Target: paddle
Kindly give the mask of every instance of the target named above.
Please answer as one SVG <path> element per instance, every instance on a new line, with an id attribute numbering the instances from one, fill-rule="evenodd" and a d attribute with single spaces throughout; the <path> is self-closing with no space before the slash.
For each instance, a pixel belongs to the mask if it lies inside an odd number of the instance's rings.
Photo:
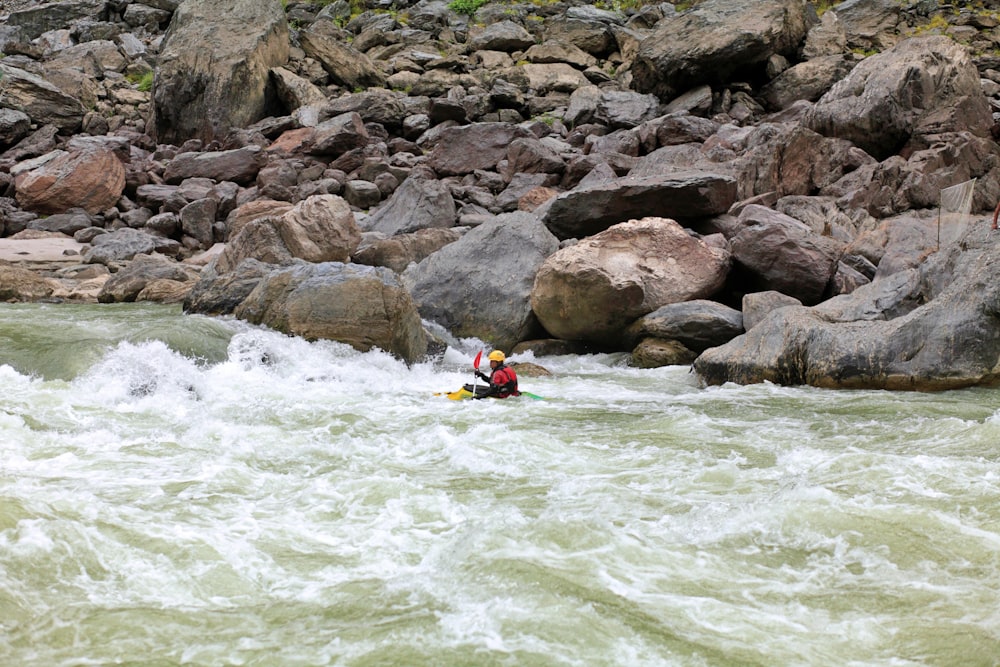
<path id="1" fill-rule="evenodd" d="M 476 356 L 474 362 L 474 371 L 473 394 L 473 398 L 476 394 L 478 379 L 478 375 L 477 375 L 483 351 L 481 349 Z"/>

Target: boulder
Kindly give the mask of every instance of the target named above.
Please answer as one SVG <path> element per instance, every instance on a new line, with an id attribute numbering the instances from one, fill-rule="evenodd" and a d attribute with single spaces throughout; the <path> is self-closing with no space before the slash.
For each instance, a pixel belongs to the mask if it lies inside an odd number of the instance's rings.
<path id="1" fill-rule="evenodd" d="M 788 306 L 802 306 L 803 304 L 797 299 L 773 290 L 761 292 L 756 292 L 744 295 L 742 299 L 742 306 L 743 326 L 747 331 L 755 326 L 774 310 Z"/>
<path id="2" fill-rule="evenodd" d="M 405 180 L 401 186 L 395 190 L 386 203 L 373 211 L 364 223 L 366 230 L 377 232 L 390 236 L 415 232 L 422 229 L 441 228 L 449 228 L 455 225 L 457 215 L 455 203 L 450 190 L 446 183 L 435 179 L 414 175 Z"/>
<path id="3" fill-rule="evenodd" d="M 695 86 L 732 80 L 733 75 L 751 71 L 755 65 L 761 69 L 774 53 L 793 58 L 811 26 L 806 3 L 802 0 L 747 0 L 737 3 L 726 0 L 705 0 L 687 11 L 664 17 L 641 43 L 631 69 L 635 88 L 641 92 L 652 93 L 666 101 Z"/>
<path id="4" fill-rule="evenodd" d="M 401 274 L 411 263 L 417 263 L 443 247 L 458 240 L 463 233 L 456 229 L 425 228 L 409 233 L 395 235 L 389 238 L 382 238 L 363 245 L 352 257 L 353 263 L 375 266 L 384 266 Z"/>
<path id="5" fill-rule="evenodd" d="M 393 354 L 410 363 L 420 360 L 427 352 L 427 339 L 413 300 L 392 271 L 385 268 L 330 262 L 315 264 L 298 262 L 269 272 L 233 311 L 234 317 L 310 340 L 332 340 L 347 344 L 363 352 L 377 348 Z"/>
<path id="6" fill-rule="evenodd" d="M 690 301 L 667 304 L 644 316 L 629 326 L 625 333 L 626 339 L 636 341 L 652 338 L 678 341 L 686 348 L 697 353 L 709 348 L 724 344 L 744 332 L 743 315 L 740 311 L 710 300 L 696 299 Z"/>
<path id="7" fill-rule="evenodd" d="M 538 327 L 529 300 L 535 275 L 545 259 L 557 250 L 558 242 L 533 214 L 516 212 L 499 216 L 472 229 L 455 242 L 445 246 L 405 272 L 404 278 L 423 317 L 436 322 L 456 336 L 478 338 L 497 348 L 508 350 L 520 341 L 534 337 Z"/>
<path id="8" fill-rule="evenodd" d="M 799 299 L 808 306 L 821 301 L 836 270 L 838 260 L 843 250 L 843 244 L 816 234 L 804 224 L 785 215 L 759 205 L 750 205 L 743 209 L 738 220 L 741 230 L 730 239 L 733 261 L 748 271 L 755 279 L 757 291 L 775 290 Z"/>
<path id="9" fill-rule="evenodd" d="M 944 36 L 926 36 L 906 39 L 890 50 L 864 59 L 845 77 L 832 86 L 806 114 L 802 123 L 821 134 L 849 140 L 881 161 L 890 157 L 916 138 L 948 132 L 967 131 L 979 137 L 988 136 L 992 121 L 990 109 L 979 83 L 979 74 L 967 48 Z M 926 146 L 934 142 L 929 138 L 921 141 Z"/>
<path id="10" fill-rule="evenodd" d="M 5 301 L 31 302 L 44 299 L 53 294 L 55 287 L 53 282 L 40 276 L 34 271 L 0 260 L 0 300 Z"/>
<path id="11" fill-rule="evenodd" d="M 533 134 L 525 128 L 509 123 L 476 123 L 465 126 L 448 128 L 442 131 L 428 159 L 428 165 L 440 176 L 469 174 L 478 169 L 494 170 L 499 162 L 506 157 L 508 147 L 517 138 L 534 138 Z"/>
<path id="12" fill-rule="evenodd" d="M 30 134 L 31 122 L 31 118 L 23 112 L 8 108 L 0 108 L 0 148 L 9 146 L 15 144 Z"/>
<path id="13" fill-rule="evenodd" d="M 251 145 L 232 150 L 201 152 L 184 152 L 177 155 L 168 163 L 164 172 L 164 178 L 168 184 L 177 184 L 188 178 L 207 178 L 217 181 L 230 181 L 243 185 L 252 184 L 265 161 L 264 153 L 259 146 Z"/>
<path id="14" fill-rule="evenodd" d="M 1000 382 L 1000 311 L 1000 283 L 994 278 L 1000 267 L 1000 241 L 986 229 L 966 238 L 967 251 L 955 247 L 931 257 L 921 270 L 912 269 L 883 278 L 814 307 L 790 307 L 777 309 L 745 334 L 722 346 L 706 350 L 695 362 L 695 370 L 707 384 L 771 382 L 787 385 L 810 385 L 822 387 L 930 391 L 980 385 L 992 386 Z M 923 291 L 921 274 L 950 272 L 950 279 L 939 293 Z M 921 304 L 894 316 L 900 297 Z M 911 287 L 900 290 L 908 273 L 915 277 L 904 282 Z"/>
<path id="15" fill-rule="evenodd" d="M 185 290 L 192 288 L 199 277 L 199 271 L 157 254 L 139 254 L 127 266 L 112 274 L 99 291 L 96 299 L 101 303 L 134 302 L 140 300 L 139 295 L 154 281 L 163 280 L 186 284 Z M 175 303 L 176 292 L 170 290 L 169 299 Z M 153 296 L 150 292 L 146 297 Z"/>
<path id="16" fill-rule="evenodd" d="M 80 127 L 86 111 L 81 102 L 39 76 L 9 65 L 0 63 L 0 107 L 19 111 L 25 114 L 37 125 L 52 125 L 62 133 L 67 134 L 74 132 Z"/>
<path id="17" fill-rule="evenodd" d="M 660 176 L 624 177 L 587 186 L 582 185 L 553 199 L 543 217 L 545 223 L 559 239 L 581 238 L 598 233 L 615 224 L 633 219 L 657 215 L 668 215 L 676 219 L 700 218 L 725 213 L 736 199 L 736 182 L 732 177 L 714 173 L 689 171 L 670 173 Z"/>
<path id="18" fill-rule="evenodd" d="M 137 255 L 158 252 L 175 257 L 180 252 L 180 244 L 175 241 L 154 235 L 144 231 L 128 228 L 123 228 L 111 232 L 99 235 L 91 241 L 91 248 L 86 251 L 83 256 L 84 263 L 92 263 L 103 264 L 110 267 L 132 259 Z"/>
<path id="19" fill-rule="evenodd" d="M 226 221 L 226 230 L 229 238 L 235 238 L 246 225 L 253 220 L 270 217 L 280 217 L 293 208 L 293 204 L 289 202 L 264 199 L 257 199 L 239 206 L 228 215 Z"/>
<path id="20" fill-rule="evenodd" d="M 540 322 L 550 334 L 558 338 L 592 342 L 620 349 L 626 348 L 624 330 L 636 320 L 668 304 L 710 297 L 722 288 L 729 270 L 730 258 L 728 251 L 695 238 L 673 220 L 649 217 L 615 225 L 600 233 L 560 250 L 547 259 L 538 271 L 531 293 L 531 305 Z"/>
<path id="21" fill-rule="evenodd" d="M 333 34 L 328 34 L 319 21 L 311 28 L 300 34 L 300 43 L 307 56 L 318 61 L 334 81 L 350 89 L 358 87 L 381 87 L 385 85 L 385 76 L 368 56 L 353 48 Z"/>
<path id="22" fill-rule="evenodd" d="M 76 207 L 93 214 L 103 211 L 115 205 L 123 193 L 126 182 L 125 166 L 111 150 L 96 148 L 74 152 L 58 150 L 26 163 L 22 163 L 15 168 L 15 181 L 16 199 L 24 209 L 42 213 L 57 213 Z"/>
<path id="23" fill-rule="evenodd" d="M 693 351 L 685 347 L 680 341 L 659 339 L 654 337 L 642 339 L 633 349 L 630 358 L 630 365 L 639 368 L 657 368 L 667 366 L 681 365 L 686 366 L 691 364 L 698 355 Z"/>
<path id="24" fill-rule="evenodd" d="M 179 145 L 192 137 L 207 142 L 225 139 L 231 129 L 245 127 L 272 113 L 279 104 L 269 83 L 271 69 L 285 64 L 289 56 L 289 38 L 286 18 L 280 3 L 245 0 L 187 0 L 177 7 L 162 45 L 152 91 L 151 129 L 158 142 Z"/>
<path id="25" fill-rule="evenodd" d="M 270 70 L 271 80 L 275 84 L 277 97 L 288 110 L 293 111 L 300 107 L 315 104 L 320 104 L 326 101 L 326 96 L 320 88 L 308 80 L 301 77 L 283 67 L 275 67 Z"/>
<path id="26" fill-rule="evenodd" d="M 229 315 L 249 295 L 265 276 L 275 269 L 273 264 L 263 262 L 249 257 L 236 266 L 223 272 L 217 270 L 218 259 L 202 269 L 199 279 L 185 296 L 183 306 L 184 312 L 212 315 Z"/>
<path id="27" fill-rule="evenodd" d="M 761 99 L 771 111 L 784 110 L 798 100 L 817 101 L 838 81 L 844 78 L 856 64 L 854 57 L 837 54 L 817 58 L 799 63 L 785 70 L 761 89 Z"/>
<path id="28" fill-rule="evenodd" d="M 360 243 L 361 234 L 349 205 L 341 197 L 334 195 L 314 195 L 297 204 L 278 218 L 278 230 L 285 245 L 293 257 L 311 262 L 346 262 Z"/>
<path id="29" fill-rule="evenodd" d="M 470 49 L 476 51 L 482 50 L 507 52 L 524 51 L 535 44 L 535 40 L 530 33 L 521 26 L 509 20 L 503 20 L 489 25 L 479 33 L 472 35 L 469 41 Z"/>

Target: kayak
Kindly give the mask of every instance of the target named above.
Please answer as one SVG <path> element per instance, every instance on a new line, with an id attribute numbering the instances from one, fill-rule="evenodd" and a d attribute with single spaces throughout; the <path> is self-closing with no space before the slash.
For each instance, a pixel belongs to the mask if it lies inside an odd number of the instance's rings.
<path id="1" fill-rule="evenodd" d="M 461 389 L 451 392 L 443 392 L 434 394 L 438 396 L 444 395 L 451 400 L 460 400 L 471 399 L 473 396 L 473 385 L 464 385 Z M 521 391 L 518 397 L 524 397 L 536 400 L 545 400 L 541 396 L 528 392 Z M 476 394 L 481 396 L 487 391 L 488 387 L 484 385 L 475 387 Z M 511 398 L 517 398 L 513 396 Z"/>

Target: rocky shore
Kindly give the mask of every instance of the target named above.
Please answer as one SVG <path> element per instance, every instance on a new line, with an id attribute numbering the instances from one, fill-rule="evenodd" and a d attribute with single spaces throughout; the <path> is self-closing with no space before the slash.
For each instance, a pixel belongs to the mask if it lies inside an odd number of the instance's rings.
<path id="1" fill-rule="evenodd" d="M 1000 198 L 1000 28 L 1000 3 L 978 2 L 961 8 L 932 1 L 858 0 L 817 4 L 796 0 L 625 3 L 335 0 L 314 3 L 236 0 L 71 0 L 46 3 L 0 2 L 0 286 L 7 301 L 174 302 L 191 312 L 233 316 L 296 335 L 388 350 L 411 362 L 437 348 L 426 322 L 513 352 L 629 351 L 636 366 L 690 363 L 706 383 L 753 382 L 929 390 L 1000 381 L 1000 298 L 993 272 L 1000 250 L 989 219 Z"/>

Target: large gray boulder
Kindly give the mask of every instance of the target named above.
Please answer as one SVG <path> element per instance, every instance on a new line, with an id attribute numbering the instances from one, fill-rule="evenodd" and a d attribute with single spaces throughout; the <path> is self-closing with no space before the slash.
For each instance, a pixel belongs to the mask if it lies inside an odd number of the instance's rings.
<path id="1" fill-rule="evenodd" d="M 385 79 L 383 74 L 368 56 L 346 44 L 339 36 L 331 32 L 325 21 L 319 21 L 311 28 L 300 34 L 300 42 L 306 55 L 318 61 L 334 81 L 349 88 L 362 87 L 378 87 L 384 85 Z"/>
<path id="2" fill-rule="evenodd" d="M 772 382 L 788 385 L 809 385 L 833 388 L 870 388 L 900 390 L 937 390 L 979 385 L 995 385 L 1000 379 L 1000 283 L 994 278 L 1000 267 L 1000 238 L 983 228 L 966 237 L 966 252 L 956 245 L 932 256 L 921 268 L 899 272 L 811 308 L 794 306 L 777 309 L 743 335 L 722 346 L 707 350 L 694 362 L 696 371 L 708 384 Z"/>
<path id="3" fill-rule="evenodd" d="M 558 241 L 533 214 L 517 212 L 502 215 L 469 231 L 458 240 L 445 246 L 408 270 L 404 275 L 422 316 L 443 326 L 456 336 L 477 338 L 508 351 L 518 342 L 535 337 L 537 322 L 531 310 L 530 295 L 536 273 L 546 258 L 558 249 Z"/>
<path id="4" fill-rule="evenodd" d="M 152 92 L 152 130 L 158 142 L 178 145 L 191 138 L 198 138 L 206 142 L 225 139 L 231 129 L 246 127 L 277 110 L 277 97 L 269 81 L 271 69 L 285 64 L 289 55 L 288 27 L 281 3 L 252 0 L 186 0 L 175 11 L 163 44 Z"/>
<path id="5" fill-rule="evenodd" d="M 755 290 L 775 290 L 796 298 L 808 305 L 816 304 L 822 299 L 837 268 L 837 262 L 843 249 L 843 244 L 817 234 L 804 224 L 776 211 L 759 205 L 749 205 L 741 213 L 738 221 L 741 229 L 730 241 L 734 262 L 747 270 L 755 279 Z"/>
<path id="6" fill-rule="evenodd" d="M 756 65 L 762 65 L 773 55 L 795 56 L 810 26 L 806 0 L 745 0 L 739 3 L 728 0 L 706 0 L 688 11 L 665 17 L 641 43 L 631 69 L 635 86 L 640 92 L 653 93 L 666 101 L 689 89 L 702 84 L 729 80 L 732 74 Z"/>
<path id="7" fill-rule="evenodd" d="M 622 349 L 627 346 L 624 331 L 637 319 L 667 304 L 710 297 L 724 285 L 730 264 L 729 251 L 694 237 L 673 220 L 651 217 L 619 224 L 580 242 L 562 249 L 547 259 L 538 271 L 531 293 L 531 305 L 540 322 L 552 336 L 563 339 L 585 341 Z"/>
<path id="8" fill-rule="evenodd" d="M 25 114 L 37 125 L 52 125 L 59 128 L 60 132 L 68 134 L 77 130 L 80 126 L 86 111 L 80 100 L 69 95 L 53 84 L 36 75 L 15 67 L 0 63 L 0 107 L 19 111 Z"/>
<path id="9" fill-rule="evenodd" d="M 6 24 L 20 28 L 24 37 L 30 41 L 46 32 L 65 28 L 78 21 L 89 19 L 103 19 L 108 0 L 74 0 L 70 2 L 45 2 L 15 3 L 19 5 L 30 5 L 12 12 L 5 19 Z"/>
<path id="10" fill-rule="evenodd" d="M 906 39 L 888 51 L 864 59 L 846 77 L 834 84 L 805 115 L 803 123 L 823 135 L 849 140 L 880 160 L 896 155 L 908 142 L 916 142 L 920 148 L 928 146 L 943 133 L 966 131 L 981 137 L 988 136 L 992 121 L 991 111 L 980 86 L 979 75 L 967 48 L 944 36 L 926 36 Z"/>
<path id="11" fill-rule="evenodd" d="M 690 301 L 668 304 L 644 316 L 631 325 L 626 332 L 626 338 L 637 342 L 649 338 L 677 341 L 690 350 L 697 352 L 726 343 L 744 332 L 743 315 L 740 311 L 710 300 L 696 299 Z"/>
<path id="12" fill-rule="evenodd" d="M 700 218 L 725 213 L 736 199 L 736 181 L 730 176 L 708 172 L 686 171 L 654 176 L 626 176 L 588 186 L 584 185 L 556 197 L 544 212 L 543 221 L 559 239 L 581 238 L 598 233 L 617 223 L 648 216 L 667 217 L 678 219 Z"/>
<path id="13" fill-rule="evenodd" d="M 410 233 L 423 229 L 454 227 L 457 215 L 455 203 L 450 190 L 446 183 L 435 179 L 421 177 L 415 174 L 405 180 L 401 186 L 397 188 L 386 203 L 375 210 L 364 222 L 366 230 L 379 232 L 389 236 Z"/>
<path id="14" fill-rule="evenodd" d="M 507 155 L 508 147 L 517 138 L 535 138 L 528 129 L 513 124 L 490 122 L 492 123 L 476 123 L 466 126 L 448 128 L 442 131 L 430 155 L 427 164 L 440 176 L 469 174 L 478 169 L 493 170 Z"/>
<path id="15" fill-rule="evenodd" d="M 427 341 L 418 312 L 409 293 L 401 284 L 393 271 L 385 268 L 330 262 L 316 264 L 298 262 L 269 272 L 234 310 L 233 315 L 240 319 L 311 340 L 321 339 L 342 342 L 362 351 L 377 348 L 393 354 L 410 363 L 420 360 L 427 352 Z"/>

